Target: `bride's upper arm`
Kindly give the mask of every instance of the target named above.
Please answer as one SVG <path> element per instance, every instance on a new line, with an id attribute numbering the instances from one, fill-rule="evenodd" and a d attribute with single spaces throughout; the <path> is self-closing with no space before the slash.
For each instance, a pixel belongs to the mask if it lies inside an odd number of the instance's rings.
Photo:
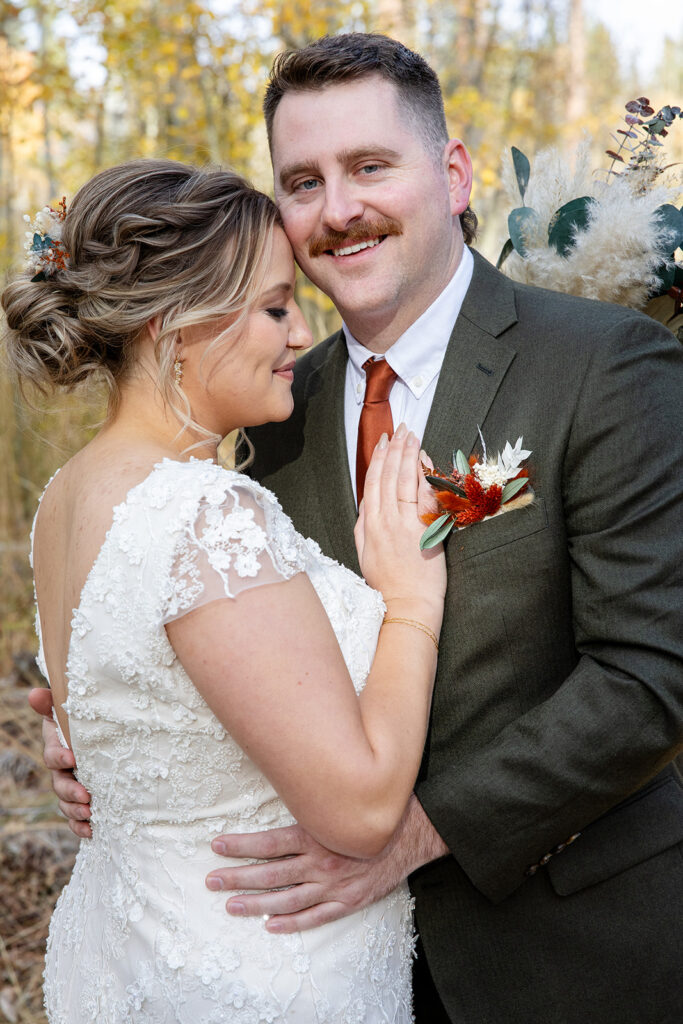
<path id="1" fill-rule="evenodd" d="M 267 776 L 297 820 L 323 842 L 341 847 L 350 809 L 345 795 L 355 802 L 368 766 L 365 759 L 371 754 L 363 728 L 359 704 L 329 620 L 308 577 L 301 572 L 289 580 L 252 588 L 241 593 L 236 599 L 215 600 L 167 625 L 168 638 L 191 680 L 232 737 Z M 353 842 L 349 849 L 358 852 Z"/>
<path id="2" fill-rule="evenodd" d="M 364 853 L 363 844 L 372 843 L 373 823 L 364 822 L 359 804 L 372 814 L 367 786 L 374 756 L 364 729 L 359 702 L 327 614 L 304 568 L 311 552 L 273 501 L 247 484 L 230 485 L 222 499 L 223 477 L 217 493 L 209 492 L 177 537 L 162 618 L 170 641 L 187 674 L 227 731 L 267 776 L 293 814 L 315 837 L 343 852 Z"/>

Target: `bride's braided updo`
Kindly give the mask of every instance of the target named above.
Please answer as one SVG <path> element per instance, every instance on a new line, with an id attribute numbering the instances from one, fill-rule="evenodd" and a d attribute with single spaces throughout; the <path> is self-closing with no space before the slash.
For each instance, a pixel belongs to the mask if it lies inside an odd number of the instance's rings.
<path id="1" fill-rule="evenodd" d="M 102 171 L 79 189 L 62 223 L 62 243 L 69 256 L 68 265 L 32 282 L 26 272 L 7 286 L 1 299 L 7 322 L 5 344 L 9 366 L 25 381 L 44 389 L 55 386 L 70 388 L 94 376 L 104 377 L 115 405 L 120 383 L 134 360 L 135 344 L 149 321 L 156 318 L 160 326 L 156 347 L 160 381 L 166 394 L 174 387 L 171 370 L 179 329 L 237 314 L 237 328 L 258 291 L 263 270 L 268 263 L 274 225 L 281 223 L 273 201 L 230 170 L 202 169 L 163 159 L 137 160 Z"/>

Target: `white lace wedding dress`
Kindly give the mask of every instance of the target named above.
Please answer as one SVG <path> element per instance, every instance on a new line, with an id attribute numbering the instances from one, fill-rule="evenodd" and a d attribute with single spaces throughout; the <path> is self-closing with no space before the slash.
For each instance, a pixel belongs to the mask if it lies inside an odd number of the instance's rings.
<path id="1" fill-rule="evenodd" d="M 67 667 L 69 727 L 80 780 L 91 793 L 93 838 L 82 841 L 71 880 L 62 893 L 51 921 L 45 972 L 45 1001 L 50 1024 L 280 1024 L 410 1022 L 411 904 L 405 884 L 368 909 L 336 922 L 292 936 L 269 934 L 260 918 L 235 919 L 225 912 L 226 893 L 211 893 L 204 885 L 205 873 L 227 863 L 209 849 L 212 837 L 224 832 L 249 832 L 291 824 L 293 819 L 271 785 L 233 740 L 203 701 L 174 655 L 163 624 L 212 599 L 238 596 L 240 589 L 307 573 L 330 619 L 357 692 L 361 689 L 372 661 L 383 610 L 382 598 L 357 576 L 323 555 L 316 544 L 299 536 L 271 493 L 243 476 L 199 459 L 184 463 L 165 460 L 114 510 L 113 521 L 74 613 Z"/>

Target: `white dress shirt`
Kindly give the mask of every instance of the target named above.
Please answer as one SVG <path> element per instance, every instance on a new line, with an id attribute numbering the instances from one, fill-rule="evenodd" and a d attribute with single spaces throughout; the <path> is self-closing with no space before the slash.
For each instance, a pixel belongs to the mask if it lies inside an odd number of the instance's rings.
<path id="1" fill-rule="evenodd" d="M 437 298 L 388 350 L 385 357 L 397 376 L 390 394 L 390 404 L 394 427 L 403 422 L 421 440 L 423 436 L 449 339 L 471 280 L 474 260 L 468 247 L 464 247 L 462 258 L 452 278 Z M 366 383 L 366 376 L 362 366 L 369 357 L 381 358 L 366 348 L 353 337 L 347 326 L 342 324 L 349 355 L 345 381 L 344 413 L 348 460 L 354 495 L 356 496 L 356 454 L 358 429 Z"/>

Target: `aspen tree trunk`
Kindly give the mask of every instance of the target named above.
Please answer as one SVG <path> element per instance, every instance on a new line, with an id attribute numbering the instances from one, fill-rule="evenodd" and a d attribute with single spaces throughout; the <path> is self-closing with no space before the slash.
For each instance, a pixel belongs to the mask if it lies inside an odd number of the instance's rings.
<path id="1" fill-rule="evenodd" d="M 583 0 L 569 0 L 568 47 L 568 83 L 566 113 L 567 119 L 571 124 L 579 121 L 584 117 L 586 106 L 585 72 L 586 60 L 586 47 L 585 28 L 583 12 Z"/>
<path id="2" fill-rule="evenodd" d="M 51 13 L 43 3 L 37 3 L 34 8 L 39 37 L 38 57 L 42 88 L 41 109 L 42 107 L 44 168 L 48 187 L 48 202 L 56 196 L 57 188 L 54 167 L 52 140 L 51 112 L 49 98 L 48 72 L 50 56 L 49 52 L 51 40 Z"/>

